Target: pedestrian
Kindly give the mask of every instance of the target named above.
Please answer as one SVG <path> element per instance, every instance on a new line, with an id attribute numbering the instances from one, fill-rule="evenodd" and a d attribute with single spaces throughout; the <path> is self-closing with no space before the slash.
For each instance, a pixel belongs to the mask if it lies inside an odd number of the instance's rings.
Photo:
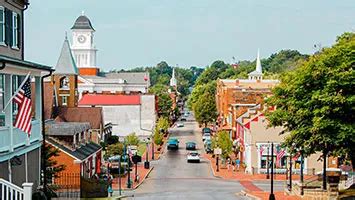
<path id="1" fill-rule="evenodd" d="M 229 172 L 230 168 L 231 160 L 229 157 L 227 160 L 227 169 Z"/>
<path id="2" fill-rule="evenodd" d="M 233 173 L 235 170 L 235 164 L 236 163 L 232 162 L 232 167 Z"/>
<path id="3" fill-rule="evenodd" d="M 240 163 L 239 157 L 237 157 L 236 162 L 236 167 L 237 171 L 239 171 Z"/>

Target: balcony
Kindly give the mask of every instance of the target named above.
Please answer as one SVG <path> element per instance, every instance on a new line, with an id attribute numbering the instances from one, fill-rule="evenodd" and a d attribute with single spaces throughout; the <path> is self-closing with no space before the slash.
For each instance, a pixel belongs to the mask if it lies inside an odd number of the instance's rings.
<path id="1" fill-rule="evenodd" d="M 12 148 L 13 149 L 15 150 L 15 149 L 22 146 L 30 146 L 33 142 L 40 141 L 42 140 L 41 127 L 40 121 L 38 120 L 33 120 L 32 123 L 32 129 L 31 134 L 29 140 L 27 134 L 16 128 L 13 129 L 13 141 L 11 145 L 10 128 L 8 127 L 0 127 L 0 153 L 10 152 Z"/>

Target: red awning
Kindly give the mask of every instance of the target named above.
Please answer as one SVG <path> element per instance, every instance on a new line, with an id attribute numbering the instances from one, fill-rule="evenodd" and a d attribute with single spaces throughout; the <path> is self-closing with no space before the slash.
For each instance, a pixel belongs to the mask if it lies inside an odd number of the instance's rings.
<path id="1" fill-rule="evenodd" d="M 138 95 L 121 95 L 103 94 L 86 94 L 80 99 L 79 104 L 81 106 L 88 105 L 86 106 L 93 105 L 140 105 L 140 96 Z"/>

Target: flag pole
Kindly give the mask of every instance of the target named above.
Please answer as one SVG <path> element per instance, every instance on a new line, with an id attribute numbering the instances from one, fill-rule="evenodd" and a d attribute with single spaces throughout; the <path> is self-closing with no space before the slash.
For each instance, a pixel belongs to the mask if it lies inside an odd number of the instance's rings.
<path id="1" fill-rule="evenodd" d="M 25 78 L 20 85 L 16 91 L 6 104 L 3 110 L 5 110 L 10 103 L 18 92 L 19 92 L 20 88 L 23 86 L 30 75 L 31 72 L 29 71 Z"/>

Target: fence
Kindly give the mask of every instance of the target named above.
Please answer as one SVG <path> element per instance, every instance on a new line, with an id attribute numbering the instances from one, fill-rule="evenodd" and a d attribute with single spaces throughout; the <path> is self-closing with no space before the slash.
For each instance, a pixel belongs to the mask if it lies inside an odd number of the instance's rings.
<path id="1" fill-rule="evenodd" d="M 32 187 L 33 183 L 24 183 L 22 186 L 24 187 L 22 188 L 1 178 L 0 179 L 0 199 L 3 200 L 31 200 L 32 198 Z"/>
<path id="2" fill-rule="evenodd" d="M 87 178 L 83 177 L 78 173 L 59 173 L 56 178 L 53 179 L 52 184 L 50 184 L 50 188 L 55 192 L 58 198 L 77 198 L 100 197 L 108 197 L 107 187 L 108 189 L 107 181 L 100 180 L 99 178 Z"/>

